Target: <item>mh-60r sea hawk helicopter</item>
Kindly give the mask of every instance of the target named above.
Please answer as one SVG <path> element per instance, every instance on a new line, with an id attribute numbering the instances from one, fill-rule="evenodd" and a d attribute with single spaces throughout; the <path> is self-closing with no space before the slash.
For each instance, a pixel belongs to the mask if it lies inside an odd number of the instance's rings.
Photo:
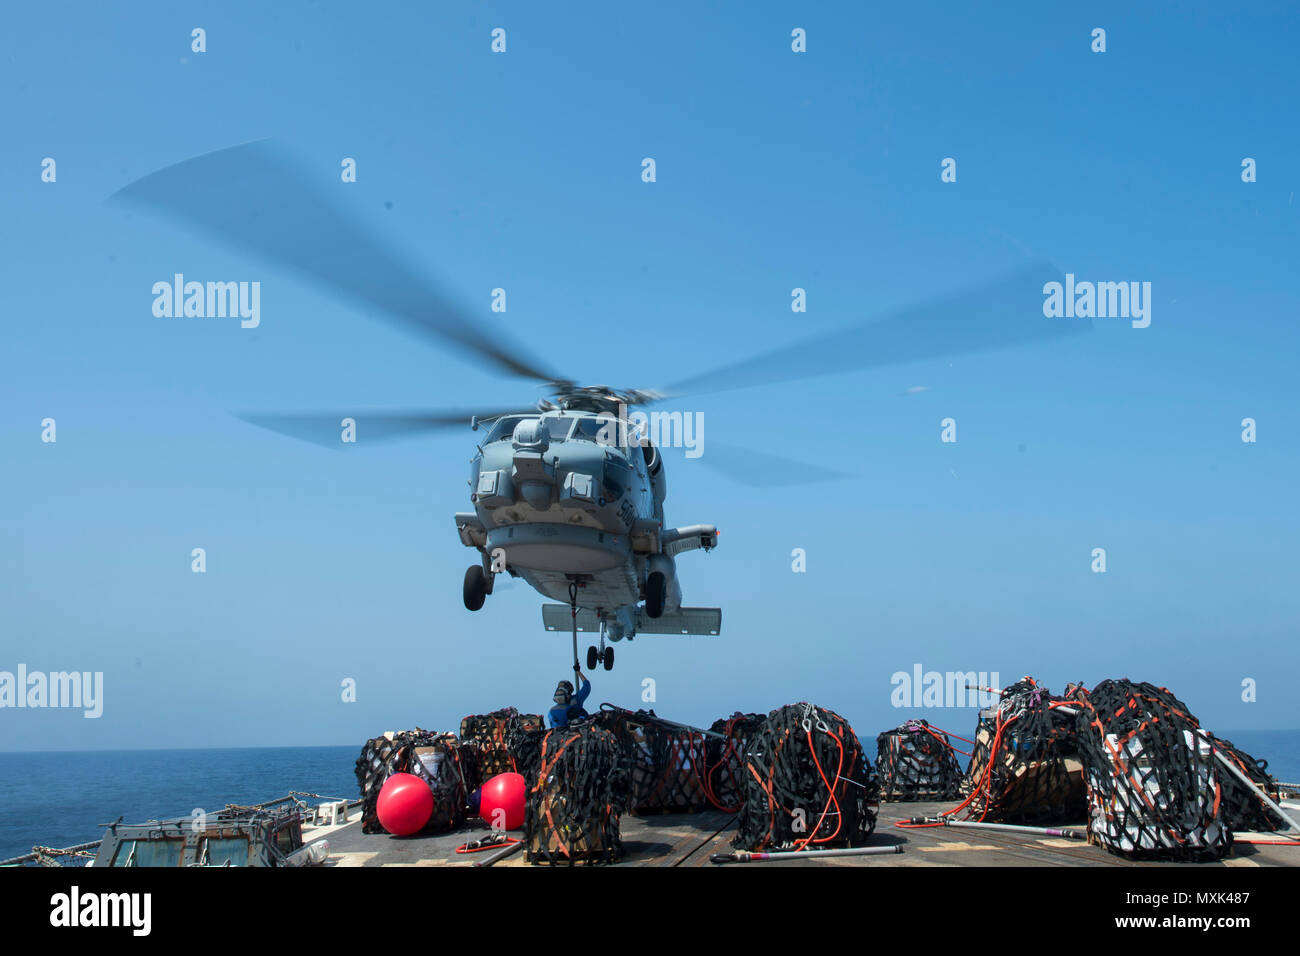
<path id="1" fill-rule="evenodd" d="M 683 607 L 674 558 L 683 551 L 716 547 L 718 532 L 712 525 L 665 527 L 663 508 L 666 486 L 661 452 L 641 434 L 625 428 L 625 409 L 664 397 L 658 392 L 577 386 L 523 355 L 475 314 L 456 305 L 426 277 L 369 234 L 340 207 L 339 190 L 313 189 L 305 167 L 265 140 L 217 151 L 163 169 L 125 186 L 115 197 L 164 214 L 297 273 L 499 371 L 549 385 L 554 401 L 542 401 L 536 411 L 498 410 L 246 415 L 246 421 L 337 449 L 344 418 L 362 443 L 466 425 L 488 429 L 471 469 L 472 511 L 455 515 L 461 541 L 481 554 L 464 578 L 463 599 L 470 610 L 480 609 L 500 573 L 519 576 L 544 595 L 566 603 L 542 607 L 547 630 L 572 629 L 576 667 L 578 630 L 601 631 L 601 650 L 590 649 L 587 667 L 612 666 L 613 652 L 603 644 L 643 633 L 718 634 L 720 609 Z M 1042 287 L 1060 273 L 1038 261 L 990 285 L 769 351 L 671 386 L 668 395 L 745 387 L 1017 345 L 1079 332 L 1091 327 L 1087 319 L 1064 322 L 1041 315 Z M 843 477 L 821 465 L 801 465 L 765 452 L 725 446 L 714 440 L 704 463 L 752 484 L 780 485 Z"/>
<path id="2" fill-rule="evenodd" d="M 542 401 L 536 413 L 504 415 L 489 423 L 487 436 L 473 461 L 470 481 L 475 512 L 455 515 L 461 542 L 480 551 L 481 561 L 466 570 L 463 599 L 469 610 L 480 610 L 498 572 L 521 577 L 541 594 L 566 603 L 542 607 L 547 630 L 571 629 L 580 630 L 600 630 L 600 649 L 589 647 L 587 666 L 612 668 L 614 652 L 604 641 L 618 641 L 641 633 L 718 635 L 721 625 L 721 609 L 684 607 L 674 557 L 687 550 L 715 548 L 719 532 L 712 524 L 665 528 L 666 472 L 660 451 L 627 415 L 627 407 L 659 397 L 644 391 L 615 391 L 605 386 L 584 387 L 553 382 L 554 402 Z"/>

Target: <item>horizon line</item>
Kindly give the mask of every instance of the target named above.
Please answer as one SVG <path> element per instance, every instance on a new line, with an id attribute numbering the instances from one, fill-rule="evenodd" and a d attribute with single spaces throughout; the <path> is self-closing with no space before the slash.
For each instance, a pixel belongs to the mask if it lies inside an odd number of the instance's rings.
<path id="1" fill-rule="evenodd" d="M 195 751 L 238 750 L 289 750 L 296 749 L 356 747 L 355 743 L 345 744 L 295 744 L 270 746 L 238 745 L 204 746 L 197 745 L 147 748 L 116 748 L 59 750 L 46 748 L 35 748 L 23 750 L 0 750 L 0 756 L 11 754 L 27 755 L 44 753 L 57 754 L 159 753 Z M 1234 733 L 1300 733 L 1300 727 L 1295 728 L 1226 728 L 1220 732 L 1206 731 L 1217 737 L 1225 738 Z"/>

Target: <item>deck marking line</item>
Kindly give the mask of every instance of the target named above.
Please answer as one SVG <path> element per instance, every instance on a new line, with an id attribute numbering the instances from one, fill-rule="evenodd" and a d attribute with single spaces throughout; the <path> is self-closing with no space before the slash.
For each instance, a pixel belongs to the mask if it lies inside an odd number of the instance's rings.
<path id="1" fill-rule="evenodd" d="M 963 842 L 950 842 L 941 844 L 934 846 L 924 846 L 918 848 L 920 852 L 944 852 L 973 850 L 980 851 L 984 851 L 1000 849 L 1000 847 L 992 845 L 974 845 Z"/>

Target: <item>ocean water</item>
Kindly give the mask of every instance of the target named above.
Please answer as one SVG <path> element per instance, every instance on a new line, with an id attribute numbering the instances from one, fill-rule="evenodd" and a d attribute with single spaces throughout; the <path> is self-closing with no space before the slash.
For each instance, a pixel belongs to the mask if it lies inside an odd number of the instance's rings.
<path id="1" fill-rule="evenodd" d="M 1300 730 L 1280 730 L 1276 731 L 1244 730 L 1238 731 L 1211 729 L 1216 736 L 1229 741 L 1238 748 L 1245 751 L 1258 760 L 1267 760 L 1268 772 L 1279 781 L 1300 784 Z"/>
<path id="2" fill-rule="evenodd" d="M 292 789 L 352 800 L 359 795 L 353 768 L 361 747 L 334 747 L 32 753 L 0 753 L 0 859 L 27 853 L 36 844 L 62 847 L 99 839 L 100 825 L 124 816 L 129 823 L 153 818 L 188 817 L 196 807 L 212 813 L 231 803 L 249 804 L 280 797 Z M 1258 759 L 1269 760 L 1269 772 L 1282 781 L 1300 783 L 1300 731 L 1239 731 L 1215 731 Z"/>
<path id="3" fill-rule="evenodd" d="M 101 825 L 125 816 L 125 822 L 140 822 L 151 818 L 188 817 L 196 807 L 212 813 L 231 803 L 250 804 L 281 797 L 294 790 L 353 800 L 360 794 L 353 769 L 362 745 L 350 747 L 264 748 L 31 753 L 0 753 L 0 860 L 29 852 L 34 844 L 63 847 L 100 839 Z"/>

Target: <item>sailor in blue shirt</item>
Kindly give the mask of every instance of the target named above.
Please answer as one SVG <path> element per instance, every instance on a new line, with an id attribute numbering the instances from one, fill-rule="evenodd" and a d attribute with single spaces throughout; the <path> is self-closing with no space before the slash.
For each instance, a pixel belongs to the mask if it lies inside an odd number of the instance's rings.
<path id="1" fill-rule="evenodd" d="M 571 720 L 589 717 L 583 706 L 590 691 L 590 684 L 580 671 L 576 671 L 580 687 L 575 697 L 573 685 L 568 679 L 560 681 L 553 698 L 555 705 L 549 710 L 549 723 L 552 728 L 565 727 Z"/>

